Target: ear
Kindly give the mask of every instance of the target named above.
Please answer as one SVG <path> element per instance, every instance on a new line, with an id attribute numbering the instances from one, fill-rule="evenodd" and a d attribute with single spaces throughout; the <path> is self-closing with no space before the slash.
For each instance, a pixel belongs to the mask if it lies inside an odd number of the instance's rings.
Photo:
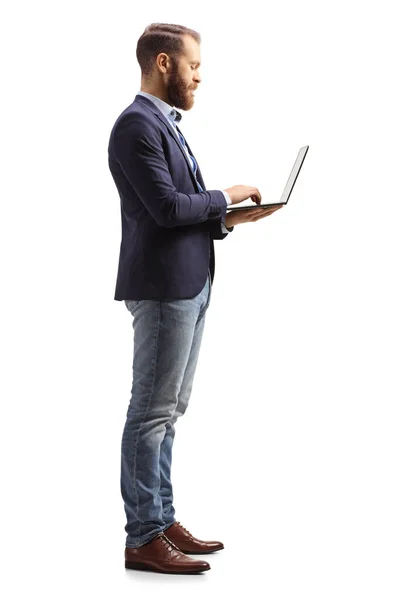
<path id="1" fill-rule="evenodd" d="M 168 69 L 171 65 L 171 61 L 166 53 L 160 53 L 156 58 L 156 66 L 159 71 L 163 73 L 166 73 Z"/>

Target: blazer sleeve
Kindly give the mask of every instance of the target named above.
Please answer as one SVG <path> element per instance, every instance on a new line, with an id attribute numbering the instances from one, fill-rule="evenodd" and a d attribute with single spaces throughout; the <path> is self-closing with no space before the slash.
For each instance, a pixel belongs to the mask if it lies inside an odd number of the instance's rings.
<path id="1" fill-rule="evenodd" d="M 223 232 L 221 226 L 221 220 L 217 220 L 213 219 L 201 225 L 207 230 L 211 233 L 213 240 L 220 240 L 224 239 L 228 236 L 228 232 Z M 233 227 L 227 228 L 229 233 L 233 231 L 234 227 L 235 226 L 231 226 Z"/>
<path id="2" fill-rule="evenodd" d="M 216 224 L 220 227 L 221 218 L 225 218 L 227 205 L 224 195 L 220 190 L 203 191 L 198 193 L 188 194 L 178 192 L 173 183 L 163 149 L 161 135 L 156 125 L 144 120 L 140 116 L 131 114 L 128 119 L 123 119 L 117 124 L 113 133 L 113 142 L 111 146 L 112 158 L 118 162 L 126 178 L 159 226 L 172 227 L 190 225 L 215 220 Z"/>

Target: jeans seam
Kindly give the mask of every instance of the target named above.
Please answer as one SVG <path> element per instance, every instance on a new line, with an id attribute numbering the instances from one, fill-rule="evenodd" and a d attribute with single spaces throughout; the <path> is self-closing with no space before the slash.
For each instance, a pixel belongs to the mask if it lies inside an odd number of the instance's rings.
<path id="1" fill-rule="evenodd" d="M 153 377 L 152 388 L 149 399 L 147 409 L 142 418 L 137 434 L 137 439 L 136 443 L 134 447 L 133 458 L 134 472 L 131 476 L 131 482 L 136 481 L 136 466 L 137 446 L 139 442 L 141 429 L 146 418 L 149 410 L 154 390 L 156 376 L 157 362 L 157 355 L 159 338 L 160 320 L 160 302 L 158 302 L 158 318 L 156 330 L 156 337 L 155 352 L 153 356 L 152 364 L 153 370 Z M 137 508 L 138 520 L 139 518 L 139 514 L 140 498 L 135 487 L 135 491 L 137 496 Z M 141 536 L 141 523 L 139 519 L 139 526 L 138 537 L 140 543 Z"/>
<path id="2" fill-rule="evenodd" d="M 209 283 L 208 295 L 206 304 L 202 311 L 200 311 L 197 321 L 197 323 L 199 322 L 204 315 L 210 303 L 211 295 L 211 279 L 208 273 L 206 284 Z"/>

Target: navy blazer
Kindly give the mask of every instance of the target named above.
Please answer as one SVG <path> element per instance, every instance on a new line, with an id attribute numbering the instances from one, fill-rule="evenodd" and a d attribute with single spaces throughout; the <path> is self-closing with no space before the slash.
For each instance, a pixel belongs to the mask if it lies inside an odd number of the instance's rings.
<path id="1" fill-rule="evenodd" d="M 119 194 L 122 224 L 122 236 L 114 300 L 169 299 L 184 299 L 195 297 L 203 289 L 210 269 L 212 283 L 214 278 L 215 264 L 213 240 L 225 238 L 228 234 L 221 231 L 221 221 L 225 222 L 227 207 L 225 196 L 220 190 L 206 190 L 199 167 L 197 171 L 198 181 L 205 191 L 199 192 L 189 159 L 169 121 L 152 101 L 142 95 L 136 95 L 133 103 L 124 110 L 116 121 L 111 132 L 108 150 L 109 166 Z"/>

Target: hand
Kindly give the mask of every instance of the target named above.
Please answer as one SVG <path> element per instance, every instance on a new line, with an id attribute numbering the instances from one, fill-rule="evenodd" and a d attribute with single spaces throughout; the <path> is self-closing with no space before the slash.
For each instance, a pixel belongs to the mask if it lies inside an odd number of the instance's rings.
<path id="1" fill-rule="evenodd" d="M 232 187 L 224 190 L 224 191 L 228 192 L 229 195 L 233 204 L 239 203 L 249 198 L 251 198 L 255 203 L 260 204 L 262 198 L 258 188 L 250 186 L 242 185 L 236 185 Z"/>
<path id="2" fill-rule="evenodd" d="M 283 204 L 280 204 L 275 207 L 265 208 L 254 208 L 247 210 L 239 210 L 235 211 L 227 212 L 225 220 L 225 226 L 228 228 L 242 223 L 259 221 L 258 220 L 270 215 L 274 212 L 282 208 Z"/>

